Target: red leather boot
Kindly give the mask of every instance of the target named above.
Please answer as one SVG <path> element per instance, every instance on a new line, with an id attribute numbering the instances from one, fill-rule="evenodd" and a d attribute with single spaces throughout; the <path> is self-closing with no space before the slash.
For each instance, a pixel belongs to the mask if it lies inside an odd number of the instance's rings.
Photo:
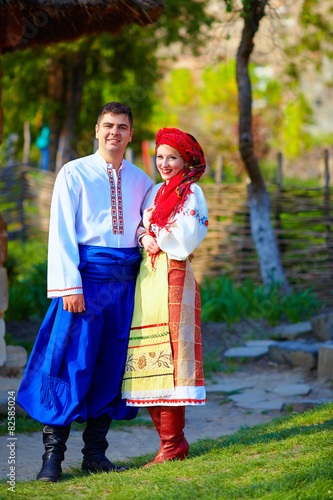
<path id="1" fill-rule="evenodd" d="M 161 414 L 160 416 L 161 411 L 161 407 L 159 406 L 151 406 L 153 407 L 148 407 L 148 410 L 152 420 L 159 435 L 160 437 L 161 419 Z"/>
<path id="2" fill-rule="evenodd" d="M 160 437 L 161 421 L 161 407 L 159 406 L 151 406 L 153 407 L 148 407 L 148 410 L 150 414 L 152 420 L 159 435 Z M 144 467 L 148 467 L 156 463 L 157 463 L 157 459 L 162 449 L 162 442 L 159 451 L 153 460 L 153 461 L 145 465 Z"/>
<path id="3" fill-rule="evenodd" d="M 183 430 L 185 426 L 185 406 L 162 406 L 160 409 L 160 426 L 161 448 L 159 452 L 154 459 L 148 466 L 168 460 L 173 460 L 177 459 L 184 460 L 189 451 L 189 446 L 187 441 L 185 438 Z"/>

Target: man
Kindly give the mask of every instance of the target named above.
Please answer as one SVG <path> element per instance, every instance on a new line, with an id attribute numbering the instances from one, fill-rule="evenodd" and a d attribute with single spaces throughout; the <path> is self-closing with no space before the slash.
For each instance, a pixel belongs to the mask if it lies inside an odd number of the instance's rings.
<path id="1" fill-rule="evenodd" d="M 133 120 L 130 108 L 118 102 L 105 104 L 99 114 L 95 132 L 100 146 L 95 154 L 69 162 L 60 170 L 55 183 L 51 207 L 48 264 L 48 297 L 53 299 L 37 337 L 18 395 L 18 402 L 32 417 L 44 424 L 43 437 L 45 448 L 42 468 L 36 479 L 56 482 L 61 474 L 61 466 L 72 421 L 87 422 L 83 436 L 84 444 L 82 469 L 87 472 L 122 470 L 107 459 L 105 453 L 107 446 L 106 436 L 112 419 L 133 419 L 137 414 L 121 398 L 120 392 L 134 301 L 135 280 L 140 260 L 136 233 L 141 217 L 141 203 L 153 184 L 150 178 L 141 170 L 123 158 L 124 152 L 133 135 Z"/>

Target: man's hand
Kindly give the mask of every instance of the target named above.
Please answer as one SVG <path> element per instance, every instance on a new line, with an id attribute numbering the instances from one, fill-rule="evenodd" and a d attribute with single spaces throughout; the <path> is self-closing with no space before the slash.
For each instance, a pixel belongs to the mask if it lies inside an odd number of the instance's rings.
<path id="1" fill-rule="evenodd" d="M 148 231 L 151 221 L 153 215 L 154 207 L 150 207 L 146 209 L 145 209 L 143 213 L 143 217 L 142 221 L 144 226 Z"/>
<path id="2" fill-rule="evenodd" d="M 84 295 L 82 294 L 74 294 L 76 295 L 71 295 L 63 296 L 63 309 L 69 312 L 77 313 L 77 312 L 81 313 L 81 312 L 85 311 L 85 306 Z"/>
<path id="3" fill-rule="evenodd" d="M 153 255 L 153 254 L 157 254 L 160 250 L 160 248 L 157 243 L 155 238 L 150 235 L 143 235 L 141 238 L 141 242 L 148 254 Z"/>

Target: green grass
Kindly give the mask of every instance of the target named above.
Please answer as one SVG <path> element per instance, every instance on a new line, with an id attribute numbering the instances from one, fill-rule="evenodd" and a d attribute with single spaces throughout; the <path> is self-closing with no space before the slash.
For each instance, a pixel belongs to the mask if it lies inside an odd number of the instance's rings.
<path id="1" fill-rule="evenodd" d="M 42 430 L 43 425 L 39 422 L 25 415 L 23 416 L 17 414 L 15 418 L 15 429 L 16 433 L 28 433 L 40 431 Z M 2 414 L 0 417 L 0 436 L 8 436 L 7 423 L 7 415 Z"/>
<path id="2" fill-rule="evenodd" d="M 0 498 L 8 498 L 13 495 L 18 499 L 46 499 L 61 500 L 74 498 L 83 499 L 115 499 L 119 500 L 138 499 L 142 500 L 197 499 L 305 500 L 316 500 L 333 498 L 333 451 L 332 442 L 333 420 L 332 416 L 333 404 L 328 404 L 303 414 L 298 414 L 283 418 L 252 428 L 244 428 L 235 434 L 215 440 L 210 439 L 198 441 L 192 445 L 188 459 L 182 462 L 169 462 L 146 469 L 139 468 L 153 456 L 149 455 L 136 458 L 128 463 L 131 467 L 129 471 L 119 474 L 102 474 L 83 476 L 78 468 L 64 474 L 61 482 L 54 484 L 46 484 L 35 482 L 18 482 L 14 493 L 8 492 L 6 483 L 1 485 Z"/>
<path id="3" fill-rule="evenodd" d="M 263 286 L 259 286 L 249 279 L 236 286 L 233 279 L 222 276 L 215 278 L 206 279 L 204 283 L 200 288 L 202 313 L 201 314 L 201 321 L 224 322 L 225 320 L 228 324 L 235 323 L 245 318 L 259 319 L 266 318 L 271 325 L 275 325 L 281 320 L 287 320 L 293 323 L 311 318 L 314 315 L 319 313 L 324 304 L 317 300 L 315 296 L 310 289 L 299 291 L 293 291 L 287 296 L 280 293 L 279 288 L 273 286 L 268 290 Z"/>

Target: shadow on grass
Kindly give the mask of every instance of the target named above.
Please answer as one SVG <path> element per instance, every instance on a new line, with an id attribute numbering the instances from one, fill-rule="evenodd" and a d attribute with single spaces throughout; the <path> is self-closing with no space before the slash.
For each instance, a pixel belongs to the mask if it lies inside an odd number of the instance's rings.
<path id="1" fill-rule="evenodd" d="M 307 425 L 293 425 L 271 431 L 272 426 L 281 425 L 281 418 L 275 419 L 268 423 L 259 425 L 252 428 L 248 427 L 241 428 L 238 432 L 230 436 L 221 437 L 217 439 L 211 439 L 209 438 L 198 441 L 191 446 L 189 458 L 196 457 L 217 449 L 224 449 L 234 445 L 250 445 L 280 441 L 291 438 L 298 435 L 308 435 L 318 433 L 325 430 L 333 430 L 333 418 L 322 423 Z M 294 419 L 294 416 L 282 418 L 282 424 L 291 418 Z"/>

